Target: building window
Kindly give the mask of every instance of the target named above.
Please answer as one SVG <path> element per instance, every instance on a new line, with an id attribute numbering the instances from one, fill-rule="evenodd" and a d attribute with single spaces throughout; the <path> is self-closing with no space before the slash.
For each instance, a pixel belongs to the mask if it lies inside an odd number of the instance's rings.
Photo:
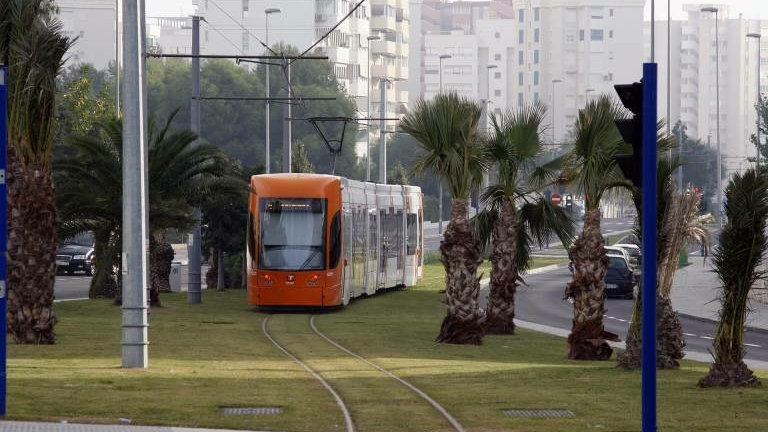
<path id="1" fill-rule="evenodd" d="M 243 18 L 247 18 L 248 17 L 249 9 L 249 0 L 242 0 L 242 16 Z"/>
<path id="2" fill-rule="evenodd" d="M 540 30 L 539 28 L 535 28 L 534 31 L 534 41 L 535 43 L 539 43 L 540 41 Z"/>
<path id="3" fill-rule="evenodd" d="M 584 30 L 579 30 L 579 39 L 580 41 L 584 41 Z"/>
<path id="4" fill-rule="evenodd" d="M 535 85 L 539 85 L 539 73 L 538 71 L 534 71 L 533 76 L 533 84 Z"/>
<path id="5" fill-rule="evenodd" d="M 518 104 L 517 102 L 518 108 L 522 108 L 523 104 L 523 94 L 524 93 L 520 92 L 518 94 Z"/>
<path id="6" fill-rule="evenodd" d="M 522 44 L 524 43 L 524 30 L 519 30 L 518 35 L 519 43 Z"/>
<path id="7" fill-rule="evenodd" d="M 611 7 L 609 10 L 609 16 L 612 16 L 610 17 L 614 16 L 614 11 Z"/>
<path id="8" fill-rule="evenodd" d="M 501 54 L 495 54 L 494 56 L 494 60 L 496 61 L 500 61 L 501 59 Z"/>
<path id="9" fill-rule="evenodd" d="M 592 41 L 600 41 L 604 40 L 604 31 L 601 29 L 592 29 L 591 31 L 591 35 L 590 37 Z"/>
<path id="10" fill-rule="evenodd" d="M 249 36 L 246 30 L 242 34 L 242 48 L 243 52 L 248 52 L 249 50 Z"/>
<path id="11" fill-rule="evenodd" d="M 501 77 L 501 72 L 495 72 L 494 74 L 494 78 L 496 79 L 500 79 Z"/>
<path id="12" fill-rule="evenodd" d="M 524 59 L 524 55 L 523 51 L 518 51 L 518 63 L 519 65 L 523 65 Z"/>
<path id="13" fill-rule="evenodd" d="M 539 21 L 540 17 L 540 8 L 537 7 L 533 9 L 534 13 L 534 21 Z"/>
<path id="14" fill-rule="evenodd" d="M 534 94 L 534 102 L 537 103 L 539 102 L 539 94 L 540 93 L 536 92 Z"/>
<path id="15" fill-rule="evenodd" d="M 533 54 L 534 56 L 534 64 L 539 64 L 539 50 L 534 50 Z"/>
<path id="16" fill-rule="evenodd" d="M 501 95 L 501 90 L 494 90 L 494 96 L 496 97 L 500 97 Z"/>
<path id="17" fill-rule="evenodd" d="M 524 81 L 524 77 L 523 72 L 519 72 L 518 75 L 518 85 L 521 86 L 523 85 Z"/>
<path id="18" fill-rule="evenodd" d="M 494 34 L 494 38 L 498 39 L 500 38 L 500 34 L 499 32 L 495 32 Z"/>
<path id="19" fill-rule="evenodd" d="M 613 37 L 613 30 L 609 30 L 609 39 L 612 39 Z"/>
<path id="20" fill-rule="evenodd" d="M 523 23 L 524 21 L 524 10 L 522 9 L 521 8 L 518 12 L 518 19 L 520 23 Z"/>

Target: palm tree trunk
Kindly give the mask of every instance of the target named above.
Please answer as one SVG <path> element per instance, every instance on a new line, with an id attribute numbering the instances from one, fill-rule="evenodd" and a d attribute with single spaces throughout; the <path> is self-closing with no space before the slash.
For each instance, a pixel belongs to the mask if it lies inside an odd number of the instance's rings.
<path id="1" fill-rule="evenodd" d="M 656 368 L 661 369 L 677 369 L 680 365 L 679 361 L 684 357 L 685 340 L 677 312 L 673 309 L 670 298 L 657 295 L 656 307 L 657 313 L 657 345 Z M 641 335 L 642 325 L 641 303 L 642 289 L 634 301 L 632 316 L 626 339 L 626 350 L 617 356 L 617 364 L 626 369 L 639 369 L 641 365 L 641 351 L 642 339 Z"/>
<path id="2" fill-rule="evenodd" d="M 94 233 L 95 238 L 94 253 L 96 261 L 96 269 L 92 278 L 89 290 L 89 298 L 105 298 L 116 299 L 120 297 L 119 286 L 114 268 L 116 267 L 117 248 L 120 243 L 119 239 L 114 238 L 113 233 L 116 227 L 110 227 Z"/>
<path id="3" fill-rule="evenodd" d="M 514 205 L 511 198 L 507 197 L 503 200 L 493 232 L 493 247 L 491 259 L 492 265 L 490 284 L 490 292 L 487 311 L 486 331 L 490 334 L 514 334 L 515 327 L 514 322 L 514 298 L 519 278 L 515 260 L 519 222 L 516 217 Z"/>
<path id="4" fill-rule="evenodd" d="M 565 296 L 573 300 L 574 314 L 571 333 L 568 338 L 569 348 L 568 358 L 579 360 L 607 360 L 614 351 L 606 341 L 619 341 L 617 335 L 604 330 L 603 318 L 605 311 L 605 284 L 604 279 L 607 269 L 608 260 L 604 248 L 604 241 L 600 231 L 600 208 L 587 211 L 581 236 L 575 241 L 570 251 L 571 258 L 574 264 L 574 270 L 572 280 L 566 285 Z"/>
<path id="5" fill-rule="evenodd" d="M 720 321 L 716 331 L 714 343 L 714 362 L 711 366 L 709 373 L 699 381 L 698 385 L 702 387 L 725 386 L 729 387 L 736 386 L 760 386 L 760 381 L 743 361 L 744 357 L 744 326 L 747 310 L 747 295 L 749 290 L 742 287 L 731 286 L 724 288 L 723 298 L 720 313 Z M 746 276 L 744 280 L 749 281 L 754 280 Z"/>
<path id="6" fill-rule="evenodd" d="M 15 146 L 10 145 L 7 152 L 8 156 L 8 284 L 7 306 L 8 332 L 17 343 L 36 344 L 55 344 L 54 327 L 57 321 L 53 308 L 55 274 L 56 270 L 55 253 L 57 248 L 55 199 L 51 173 L 33 164 L 22 163 L 15 150 Z"/>
<path id="7" fill-rule="evenodd" d="M 159 293 L 166 292 L 171 292 L 169 278 L 171 271 L 173 259 L 175 254 L 171 245 L 166 241 L 165 230 L 163 230 L 151 236 L 150 259 L 150 279 L 152 288 L 159 300 Z"/>
<path id="8" fill-rule="evenodd" d="M 444 234 L 444 238 L 440 246 L 441 257 L 446 273 L 446 292 L 447 314 L 442 324 L 440 333 L 436 339 L 437 342 L 460 344 L 482 344 L 484 317 L 478 302 L 480 283 L 477 274 L 477 269 L 482 261 L 481 250 L 479 243 L 475 237 L 467 220 L 467 199 L 454 199 L 451 211 L 451 218 Z"/>
<path id="9" fill-rule="evenodd" d="M 224 258 L 224 252 L 220 249 L 217 253 L 217 283 L 216 287 L 218 291 L 225 291 L 225 281 Z"/>

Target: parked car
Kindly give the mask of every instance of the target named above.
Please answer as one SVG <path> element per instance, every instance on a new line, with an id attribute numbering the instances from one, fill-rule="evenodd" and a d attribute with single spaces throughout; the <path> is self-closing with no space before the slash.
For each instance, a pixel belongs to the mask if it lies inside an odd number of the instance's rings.
<path id="1" fill-rule="evenodd" d="M 640 268 L 641 262 L 641 255 L 642 255 L 640 247 L 638 245 L 629 243 L 617 243 L 612 246 L 615 247 L 620 248 L 626 251 L 630 258 L 630 262 L 636 269 Z"/>
<path id="2" fill-rule="evenodd" d="M 56 255 L 57 274 L 67 273 L 71 275 L 77 272 L 83 272 L 90 277 L 94 273 L 95 260 L 93 247 L 78 244 L 66 243 L 57 250 Z"/>
<path id="3" fill-rule="evenodd" d="M 607 254 L 609 261 L 607 271 L 604 280 L 606 284 L 605 292 L 607 297 L 627 298 L 632 299 L 636 292 L 637 279 L 631 267 L 626 259 L 623 255 L 611 254 Z"/>

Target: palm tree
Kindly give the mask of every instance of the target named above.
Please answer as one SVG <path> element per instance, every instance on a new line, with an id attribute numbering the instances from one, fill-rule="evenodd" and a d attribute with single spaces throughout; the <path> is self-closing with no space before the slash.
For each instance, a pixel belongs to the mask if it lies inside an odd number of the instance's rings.
<path id="1" fill-rule="evenodd" d="M 569 348 L 568 358 L 584 360 L 607 360 L 613 351 L 606 341 L 618 341 L 618 335 L 605 331 L 603 321 L 605 310 L 605 284 L 604 279 L 607 269 L 607 257 L 603 248 L 604 242 L 600 228 L 601 215 L 599 205 L 602 195 L 609 189 L 622 184 L 623 178 L 613 159 L 623 141 L 613 121 L 621 115 L 621 108 L 606 95 L 601 95 L 598 99 L 591 101 L 579 113 L 575 126 L 575 140 L 573 152 L 566 156 L 564 177 L 574 183 L 585 194 L 585 215 L 582 232 L 569 251 L 574 267 L 572 279 L 566 286 L 565 296 L 573 301 L 574 313 L 571 333 L 568 338 Z"/>
<path id="2" fill-rule="evenodd" d="M 718 325 L 713 343 L 714 351 L 714 361 L 708 374 L 697 383 L 702 387 L 719 386 L 760 386 L 760 382 L 743 361 L 745 353 L 744 340 L 744 326 L 747 313 L 748 294 L 754 283 L 765 275 L 765 271 L 758 268 L 764 261 L 768 243 L 766 232 L 766 218 L 768 218 L 768 173 L 762 166 L 759 172 L 749 168 L 744 174 L 734 174 L 727 188 L 727 200 L 724 206 L 727 222 L 720 235 L 719 244 L 714 251 L 714 268 L 722 284 L 721 303 Z"/>
<path id="3" fill-rule="evenodd" d="M 0 62 L 9 65 L 7 85 L 9 97 L 8 118 L 7 181 L 8 199 L 8 331 L 17 343 L 51 344 L 55 342 L 54 326 L 57 320 L 53 307 L 55 270 L 56 232 L 56 212 L 51 167 L 51 157 L 55 131 L 55 109 L 56 78 L 62 69 L 64 55 L 71 45 L 71 40 L 63 35 L 61 23 L 52 18 L 50 1 L 45 0 L 5 0 L 0 3 Z"/>
<path id="4" fill-rule="evenodd" d="M 474 102 L 452 92 L 439 94 L 430 101 L 422 99 L 417 102 L 416 107 L 400 121 L 401 129 L 415 138 L 421 146 L 422 151 L 412 169 L 417 172 L 429 170 L 448 185 L 453 198 L 450 219 L 440 246 L 441 258 L 446 271 L 446 291 L 447 313 L 437 338 L 438 342 L 465 344 L 481 344 L 483 335 L 484 315 L 478 303 L 480 285 L 476 270 L 482 261 L 480 245 L 468 222 L 467 216 L 469 192 L 479 186 L 486 164 L 477 126 L 483 110 Z"/>
<path id="5" fill-rule="evenodd" d="M 674 170 L 680 166 L 677 158 L 670 159 L 660 158 L 658 165 L 658 179 L 659 190 L 657 194 L 658 205 L 657 250 L 657 358 L 656 363 L 658 368 L 669 369 L 679 368 L 679 360 L 684 357 L 685 340 L 682 327 L 677 312 L 673 309 L 670 296 L 674 278 L 678 265 L 679 256 L 689 240 L 700 243 L 706 252 L 709 248 L 709 234 L 701 218 L 695 217 L 699 207 L 701 196 L 693 191 L 676 191 L 673 182 Z M 641 367 L 641 332 L 642 324 L 641 301 L 642 288 L 634 300 L 632 317 L 630 321 L 626 342 L 626 350 L 617 356 L 617 363 L 627 369 L 636 369 Z M 661 136 L 657 141 L 660 156 L 664 153 L 671 141 Z M 633 196 L 639 215 L 641 214 L 639 189 L 633 188 Z M 636 233 L 640 239 L 640 232 L 636 229 Z M 659 128 L 664 124 L 660 123 Z"/>
<path id="6" fill-rule="evenodd" d="M 120 247 L 119 237 L 122 221 L 122 180 L 120 168 L 122 164 L 122 121 L 114 119 L 97 122 L 98 133 L 74 137 L 69 141 L 76 150 L 76 155 L 66 157 L 56 163 L 57 179 L 63 224 L 70 234 L 90 230 L 94 231 L 96 242 L 96 274 L 92 281 L 91 294 L 105 291 L 94 285 L 108 280 L 117 266 Z M 207 144 L 194 145 L 197 135 L 187 130 L 168 132 L 175 111 L 160 128 L 150 120 L 149 133 L 150 140 L 148 175 L 150 230 L 150 273 L 152 277 L 150 300 L 151 305 L 159 305 L 159 293 L 162 287 L 167 285 L 171 256 L 163 254 L 164 234 L 168 228 L 188 229 L 194 222 L 191 216 L 192 206 L 197 205 L 204 195 L 228 193 L 231 189 L 220 186 L 216 179 L 225 178 L 229 173 L 225 156 L 217 147 Z M 99 188 L 82 188 L 82 184 L 99 185 Z M 162 262 L 158 259 L 162 254 L 166 259 Z"/>
<path id="7" fill-rule="evenodd" d="M 498 183 L 489 187 L 482 197 L 489 208 L 472 220 L 481 243 L 487 245 L 492 237 L 490 292 L 487 309 L 486 332 L 493 334 L 514 334 L 514 298 L 520 277 L 520 272 L 528 269 L 532 239 L 530 232 L 543 244 L 553 229 L 567 245 L 572 237 L 575 225 L 568 216 L 563 208 L 554 206 L 545 199 L 532 202 L 532 192 L 544 184 L 551 183 L 558 178 L 559 160 L 543 165 L 537 165 L 541 150 L 540 132 L 546 109 L 543 104 L 537 103 L 514 112 L 509 112 L 499 117 L 491 116 L 493 135 L 489 138 L 487 152 L 498 167 Z M 515 200 L 524 202 L 522 211 L 518 216 Z"/>

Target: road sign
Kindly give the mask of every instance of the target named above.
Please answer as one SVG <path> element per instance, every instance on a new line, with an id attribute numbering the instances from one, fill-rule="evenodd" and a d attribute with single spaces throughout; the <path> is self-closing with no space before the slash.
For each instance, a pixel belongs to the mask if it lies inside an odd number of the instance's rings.
<path id="1" fill-rule="evenodd" d="M 551 200 L 552 204 L 557 205 L 559 205 L 561 201 L 561 195 L 557 193 L 553 193 L 551 196 Z"/>

